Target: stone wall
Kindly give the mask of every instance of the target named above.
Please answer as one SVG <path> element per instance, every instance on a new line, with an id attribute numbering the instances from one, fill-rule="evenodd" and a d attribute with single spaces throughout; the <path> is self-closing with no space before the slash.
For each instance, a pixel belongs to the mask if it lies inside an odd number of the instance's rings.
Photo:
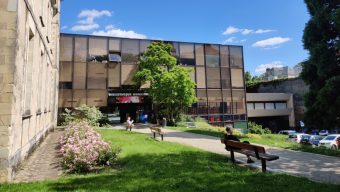
<path id="1" fill-rule="evenodd" d="M 12 179 L 15 173 L 15 168 L 29 153 L 34 148 L 48 131 L 56 125 L 58 68 L 59 38 L 59 14 L 55 12 L 55 8 L 59 10 L 59 1 L 33 0 L 2 0 L 0 3 L 0 18 L 7 18 L 1 19 L 0 26 L 0 136 L 0 181 L 7 181 Z"/>

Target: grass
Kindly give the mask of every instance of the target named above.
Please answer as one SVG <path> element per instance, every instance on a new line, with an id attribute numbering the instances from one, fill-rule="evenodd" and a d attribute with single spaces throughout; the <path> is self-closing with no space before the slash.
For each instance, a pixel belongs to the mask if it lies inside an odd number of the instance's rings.
<path id="1" fill-rule="evenodd" d="M 302 178 L 279 174 L 266 174 L 246 168 L 233 165 L 227 162 L 225 157 L 178 144 L 158 141 L 152 139 L 146 135 L 124 131 L 110 130 L 99 130 L 105 139 L 122 148 L 117 165 L 115 169 L 107 169 L 96 174 L 78 175 L 65 176 L 55 181 L 49 181 L 30 183 L 8 184 L 0 184 L 0 192 L 11 191 L 189 191 L 274 191 L 321 191 L 337 191 L 340 185 L 323 184 L 310 181 L 304 178 Z"/>

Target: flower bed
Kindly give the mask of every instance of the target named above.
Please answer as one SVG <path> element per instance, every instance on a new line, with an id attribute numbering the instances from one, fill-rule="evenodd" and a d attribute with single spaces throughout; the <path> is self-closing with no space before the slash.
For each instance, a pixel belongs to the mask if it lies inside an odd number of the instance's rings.
<path id="1" fill-rule="evenodd" d="M 61 137 L 59 141 L 61 148 L 60 150 L 63 156 L 63 167 L 70 172 L 87 172 L 98 166 L 113 165 L 114 162 L 117 156 L 118 150 L 112 149 L 108 142 L 103 141 L 99 133 L 98 133 L 86 122 L 75 122 L 69 124 L 65 130 L 65 134 Z"/>

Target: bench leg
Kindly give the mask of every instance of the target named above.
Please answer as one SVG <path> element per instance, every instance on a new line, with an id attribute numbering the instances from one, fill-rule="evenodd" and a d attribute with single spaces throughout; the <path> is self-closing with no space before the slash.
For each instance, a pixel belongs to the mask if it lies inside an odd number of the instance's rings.
<path id="1" fill-rule="evenodd" d="M 231 162 L 234 163 L 235 163 L 234 152 L 235 151 L 230 150 Z"/>
<path id="2" fill-rule="evenodd" d="M 262 172 L 265 173 L 266 171 L 266 160 L 262 159 L 261 158 L 262 168 Z"/>
<path id="3" fill-rule="evenodd" d="M 154 131 L 153 134 L 154 140 L 156 137 L 156 135 Z"/>
<path id="4" fill-rule="evenodd" d="M 161 134 L 161 139 L 163 142 L 163 134 Z"/>

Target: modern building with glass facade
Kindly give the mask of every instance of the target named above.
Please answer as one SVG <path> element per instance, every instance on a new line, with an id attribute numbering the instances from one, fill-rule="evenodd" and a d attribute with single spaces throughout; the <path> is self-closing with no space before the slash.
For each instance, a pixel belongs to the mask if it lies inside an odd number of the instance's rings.
<path id="1" fill-rule="evenodd" d="M 132 79 L 134 74 L 138 69 L 138 62 L 141 55 L 146 51 L 148 46 L 153 40 L 79 35 L 67 34 L 61 34 L 60 45 L 59 112 L 66 108 L 72 108 L 85 104 L 89 106 L 97 106 L 105 113 L 109 114 L 112 119 L 118 122 L 124 122 L 127 114 L 133 117 L 137 122 L 145 115 L 152 117 L 153 109 L 151 100 L 143 90 L 136 87 Z M 173 46 L 172 54 L 177 58 L 179 64 L 185 67 L 192 69 L 191 77 L 196 83 L 196 92 L 198 100 L 187 112 L 188 115 L 197 116 L 207 119 L 210 124 L 221 125 L 232 123 L 241 124 L 247 120 L 245 98 L 243 50 L 242 46 L 232 46 L 226 45 L 182 42 L 168 41 L 162 41 Z"/>

